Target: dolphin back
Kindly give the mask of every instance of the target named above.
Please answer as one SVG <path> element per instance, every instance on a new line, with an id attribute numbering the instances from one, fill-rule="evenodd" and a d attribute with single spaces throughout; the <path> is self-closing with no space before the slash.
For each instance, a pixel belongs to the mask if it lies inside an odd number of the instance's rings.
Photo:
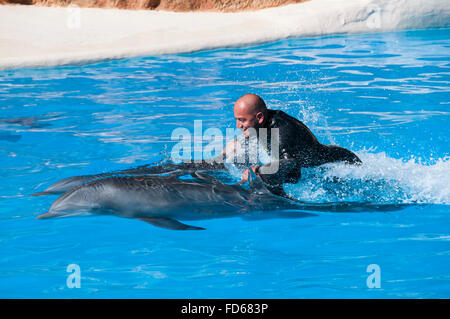
<path id="1" fill-rule="evenodd" d="M 92 175 L 76 176 L 63 179 L 53 184 L 46 189 L 42 192 L 31 194 L 31 196 L 50 195 L 57 194 L 61 194 L 66 192 L 76 187 L 95 179 L 101 178 L 103 174 L 99 174 L 97 175 Z"/>
<path id="2" fill-rule="evenodd" d="M 65 178 L 56 182 L 43 191 L 31 194 L 31 196 L 49 195 L 56 194 L 62 194 L 76 187 L 95 180 L 109 177 L 120 176 L 158 176 L 162 174 L 180 175 L 189 174 L 199 170 L 209 171 L 216 170 L 226 170 L 224 164 L 203 162 L 201 163 L 185 163 L 175 164 L 171 163 L 162 165 L 145 165 L 134 168 L 124 170 L 98 174 L 77 176 Z"/>

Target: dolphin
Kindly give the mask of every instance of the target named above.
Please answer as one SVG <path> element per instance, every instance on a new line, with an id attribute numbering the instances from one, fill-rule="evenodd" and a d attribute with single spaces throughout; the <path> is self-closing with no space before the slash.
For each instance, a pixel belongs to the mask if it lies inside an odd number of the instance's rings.
<path id="1" fill-rule="evenodd" d="M 24 126 L 30 128 L 41 128 L 46 127 L 51 125 L 46 123 L 41 123 L 42 119 L 37 117 L 21 117 L 19 118 L 4 118 L 0 119 L 0 123 L 5 123 L 13 125 L 19 125 Z"/>
<path id="2" fill-rule="evenodd" d="M 276 211 L 276 216 L 290 218 L 314 216 L 314 214 L 300 212 L 298 204 L 285 198 L 270 193 L 259 178 L 251 171 L 248 183 L 248 189 L 239 184 L 229 185 L 221 182 L 207 174 L 198 171 L 191 173 L 192 179 L 181 179 L 179 175 L 172 175 L 163 177 L 145 176 L 140 177 L 132 176 L 113 176 L 91 181 L 73 188 L 56 199 L 51 206 L 49 211 L 36 217 L 40 219 L 87 214 L 103 214 L 136 219 L 144 221 L 155 226 L 175 230 L 203 230 L 204 228 L 184 224 L 178 220 L 193 220 L 239 216 L 250 219 L 256 219 L 275 217 L 270 211 Z"/>
<path id="3" fill-rule="evenodd" d="M 31 194 L 31 196 L 62 194 L 76 187 L 86 183 L 92 181 L 109 177 L 120 176 L 142 176 L 155 177 L 163 175 L 161 174 L 179 175 L 183 175 L 192 173 L 196 171 L 212 171 L 221 170 L 226 171 L 226 166 L 222 163 L 203 161 L 199 163 L 194 162 L 190 163 L 185 162 L 180 164 L 170 163 L 162 165 L 157 165 L 160 163 L 153 164 L 149 164 L 129 169 L 98 174 L 77 176 L 65 178 L 56 182 L 43 191 Z"/>

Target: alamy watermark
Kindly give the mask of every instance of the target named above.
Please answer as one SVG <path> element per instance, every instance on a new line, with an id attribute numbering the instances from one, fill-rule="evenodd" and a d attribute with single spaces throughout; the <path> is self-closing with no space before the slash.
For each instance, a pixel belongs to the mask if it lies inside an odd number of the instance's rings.
<path id="1" fill-rule="evenodd" d="M 367 278 L 366 283 L 368 288 L 381 288 L 381 269 L 379 265 L 375 264 L 371 264 L 367 266 L 366 271 L 367 273 L 371 273 Z"/>
<path id="2" fill-rule="evenodd" d="M 245 136 L 239 134 L 240 129 L 234 128 L 226 128 L 225 135 L 220 128 L 208 128 L 203 132 L 202 120 L 194 120 L 194 133 L 188 129 L 183 127 L 177 128 L 171 133 L 171 141 L 178 141 L 173 147 L 170 153 L 171 160 L 176 163 L 184 162 L 191 163 L 191 162 L 224 163 L 245 164 L 249 166 L 257 165 L 264 162 L 259 171 L 264 174 L 272 174 L 278 172 L 280 148 L 279 143 L 279 128 L 273 128 L 269 129 L 265 128 L 248 128 L 245 132 Z"/>
<path id="3" fill-rule="evenodd" d="M 81 288 L 81 270 L 79 265 L 75 264 L 71 264 L 67 266 L 66 271 L 67 272 L 71 274 L 67 277 L 66 284 L 68 288 Z"/>

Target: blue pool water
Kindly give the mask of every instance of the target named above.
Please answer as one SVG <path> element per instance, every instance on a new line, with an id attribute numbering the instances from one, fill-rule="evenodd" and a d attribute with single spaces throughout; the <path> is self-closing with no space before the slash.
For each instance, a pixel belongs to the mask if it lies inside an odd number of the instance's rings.
<path id="1" fill-rule="evenodd" d="M 295 298 L 450 298 L 450 186 L 449 133 L 450 29 L 440 29 L 285 40 L 253 47 L 225 49 L 186 54 L 145 57 L 80 66 L 0 71 L 0 297 L 7 298 Z M 194 120 L 203 120 L 203 127 L 234 127 L 233 102 L 248 91 L 261 95 L 269 107 L 282 110 L 304 121 L 323 143 L 340 145 L 356 152 L 364 162 L 360 168 L 336 164 L 305 170 L 300 184 L 285 186 L 286 191 L 301 200 L 313 203 L 352 202 L 357 209 L 351 212 L 315 211 L 313 217 L 290 219 L 275 218 L 249 221 L 238 218 L 202 220 L 189 223 L 208 229 L 204 231 L 172 231 L 155 227 L 139 221 L 109 216 L 96 216 L 38 220 L 35 216 L 48 210 L 56 196 L 30 197 L 31 193 L 41 191 L 57 180 L 70 176 L 103 172 L 150 163 L 166 157 L 176 141 L 171 140 L 171 133 L 177 126 L 193 130 Z M 81 271 L 81 288 L 67 288 L 68 264 L 78 264 Z M 379 266 L 381 288 L 369 288 L 367 267 L 373 263 Z M 392 209 L 367 210 L 367 203 L 387 205 Z"/>

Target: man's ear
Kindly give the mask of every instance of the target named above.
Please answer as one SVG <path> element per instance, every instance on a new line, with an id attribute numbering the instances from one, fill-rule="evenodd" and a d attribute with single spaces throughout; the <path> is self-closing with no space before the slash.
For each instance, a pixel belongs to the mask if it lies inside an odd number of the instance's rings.
<path id="1" fill-rule="evenodd" d="M 264 120 L 264 114 L 262 112 L 258 112 L 256 115 L 257 120 L 259 124 L 262 124 Z"/>

